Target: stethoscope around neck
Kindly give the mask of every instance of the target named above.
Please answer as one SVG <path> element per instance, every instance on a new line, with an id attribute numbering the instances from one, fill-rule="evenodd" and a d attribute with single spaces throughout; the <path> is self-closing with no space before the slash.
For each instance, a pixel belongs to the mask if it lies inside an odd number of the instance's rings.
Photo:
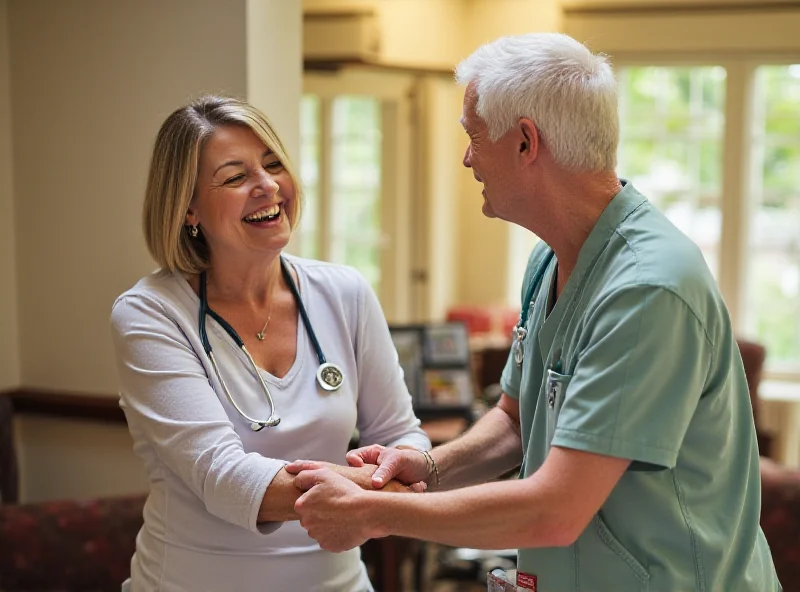
<path id="1" fill-rule="evenodd" d="M 512 330 L 512 349 L 517 367 L 521 367 L 524 359 L 525 352 L 524 342 L 527 335 L 527 329 L 526 327 L 529 315 L 534 304 L 534 294 L 541 284 L 544 275 L 554 256 L 554 251 L 548 249 L 532 278 L 527 289 L 521 310 L 519 319 L 516 325 Z"/>
<path id="2" fill-rule="evenodd" d="M 264 428 L 277 426 L 282 419 L 276 413 L 275 406 L 270 390 L 263 378 L 255 361 L 235 329 L 208 305 L 206 283 L 206 274 L 204 270 L 200 276 L 199 297 L 200 301 L 199 316 L 199 334 L 204 349 L 227 398 L 238 413 L 249 423 L 252 430 L 257 432 Z M 207 335 L 206 316 L 211 316 L 235 342 L 245 355 L 264 392 L 270 408 L 270 415 L 265 421 L 250 416 L 240 407 L 232 396 L 224 379 L 221 374 Z M 297 286 L 282 256 L 280 262 L 282 273 L 293 295 L 305 328 L 311 340 L 319 361 L 316 379 L 321 388 L 327 391 L 336 391 L 342 384 L 345 376 L 337 365 L 327 362 L 303 304 Z"/>

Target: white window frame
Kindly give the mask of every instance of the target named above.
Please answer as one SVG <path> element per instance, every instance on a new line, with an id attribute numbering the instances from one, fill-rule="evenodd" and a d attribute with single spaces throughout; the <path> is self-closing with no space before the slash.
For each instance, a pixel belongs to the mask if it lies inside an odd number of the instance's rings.
<path id="1" fill-rule="evenodd" d="M 733 54 L 708 53 L 702 59 L 670 53 L 660 54 L 616 54 L 613 58 L 614 70 L 630 67 L 688 67 L 721 66 L 726 69 L 722 177 L 722 198 L 720 204 L 722 223 L 719 252 L 718 282 L 732 320 L 734 332 L 746 338 L 746 280 L 748 273 L 749 221 L 755 205 L 749 199 L 754 178 L 751 154 L 755 92 L 755 79 L 757 67 L 764 65 L 786 65 L 800 63 L 800 52 L 774 54 L 762 53 L 756 57 L 746 58 Z M 769 359 L 764 375 L 768 380 L 800 383 L 800 368 L 792 371 L 779 371 L 769 368 Z"/>
<path id="2" fill-rule="evenodd" d="M 319 96 L 320 133 L 318 253 L 321 260 L 329 260 L 333 252 L 332 237 L 325 221 L 331 218 L 332 197 L 333 191 L 331 170 L 332 140 L 331 135 L 332 103 L 337 96 L 358 95 L 373 97 L 381 101 L 381 117 L 383 130 L 381 192 L 381 224 L 382 228 L 381 277 L 378 296 L 389 322 L 407 322 L 412 315 L 411 265 L 411 251 L 408 247 L 411 243 L 411 197 L 413 180 L 408 173 L 411 169 L 412 118 L 412 100 L 415 81 L 413 75 L 397 72 L 379 72 L 366 70 L 344 69 L 333 73 L 306 72 L 303 78 L 303 93 Z"/>

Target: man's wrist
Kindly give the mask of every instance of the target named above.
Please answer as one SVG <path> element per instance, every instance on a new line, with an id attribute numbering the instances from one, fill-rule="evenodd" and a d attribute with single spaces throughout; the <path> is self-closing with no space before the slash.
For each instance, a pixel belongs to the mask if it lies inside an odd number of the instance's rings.
<path id="1" fill-rule="evenodd" d="M 424 449 L 409 447 L 409 449 L 421 454 L 425 461 L 426 467 L 426 476 L 425 481 L 430 489 L 428 490 L 438 489 L 440 484 L 440 476 L 438 466 L 435 460 L 431 455 L 429 451 Z"/>
<path id="2" fill-rule="evenodd" d="M 427 484 L 434 489 L 439 489 L 440 485 L 440 475 L 438 465 L 436 461 L 428 450 L 421 450 L 420 451 L 426 459 L 426 463 L 429 475 L 429 480 L 432 476 L 434 482 L 433 484 L 429 483 Z"/>

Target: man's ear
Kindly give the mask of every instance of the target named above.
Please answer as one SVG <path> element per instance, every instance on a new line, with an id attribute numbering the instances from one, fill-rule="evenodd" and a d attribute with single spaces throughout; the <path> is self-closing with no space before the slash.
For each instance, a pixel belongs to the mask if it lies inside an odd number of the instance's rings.
<path id="1" fill-rule="evenodd" d="M 520 127 L 521 135 L 523 139 L 520 143 L 519 152 L 526 160 L 531 161 L 535 160 L 538 156 L 539 140 L 539 133 L 533 121 L 527 118 L 521 118 L 518 123 Z"/>

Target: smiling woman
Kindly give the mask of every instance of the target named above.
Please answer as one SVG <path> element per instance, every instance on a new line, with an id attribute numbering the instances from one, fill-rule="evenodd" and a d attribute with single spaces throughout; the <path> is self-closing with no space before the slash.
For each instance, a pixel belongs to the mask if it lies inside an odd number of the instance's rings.
<path id="1" fill-rule="evenodd" d="M 350 438 L 357 428 L 362 443 L 428 449 L 430 444 L 412 411 L 410 399 L 381 308 L 368 283 L 351 268 L 282 255 L 300 216 L 300 188 L 281 142 L 264 116 L 243 101 L 211 96 L 173 112 L 162 125 L 155 143 L 144 206 L 144 239 L 161 270 L 143 279 L 114 303 L 112 327 L 121 385 L 121 401 L 137 452 L 149 472 L 151 489 L 132 565 L 131 589 L 215 590 L 236 589 L 371 591 L 358 550 L 336 555 L 323 551 L 298 523 L 293 504 L 300 493 L 284 468 L 288 461 L 307 458 L 322 461 L 363 488 L 371 488 L 372 464 L 357 468 L 343 467 Z M 407 492 L 412 489 L 391 481 L 384 489 Z"/>

